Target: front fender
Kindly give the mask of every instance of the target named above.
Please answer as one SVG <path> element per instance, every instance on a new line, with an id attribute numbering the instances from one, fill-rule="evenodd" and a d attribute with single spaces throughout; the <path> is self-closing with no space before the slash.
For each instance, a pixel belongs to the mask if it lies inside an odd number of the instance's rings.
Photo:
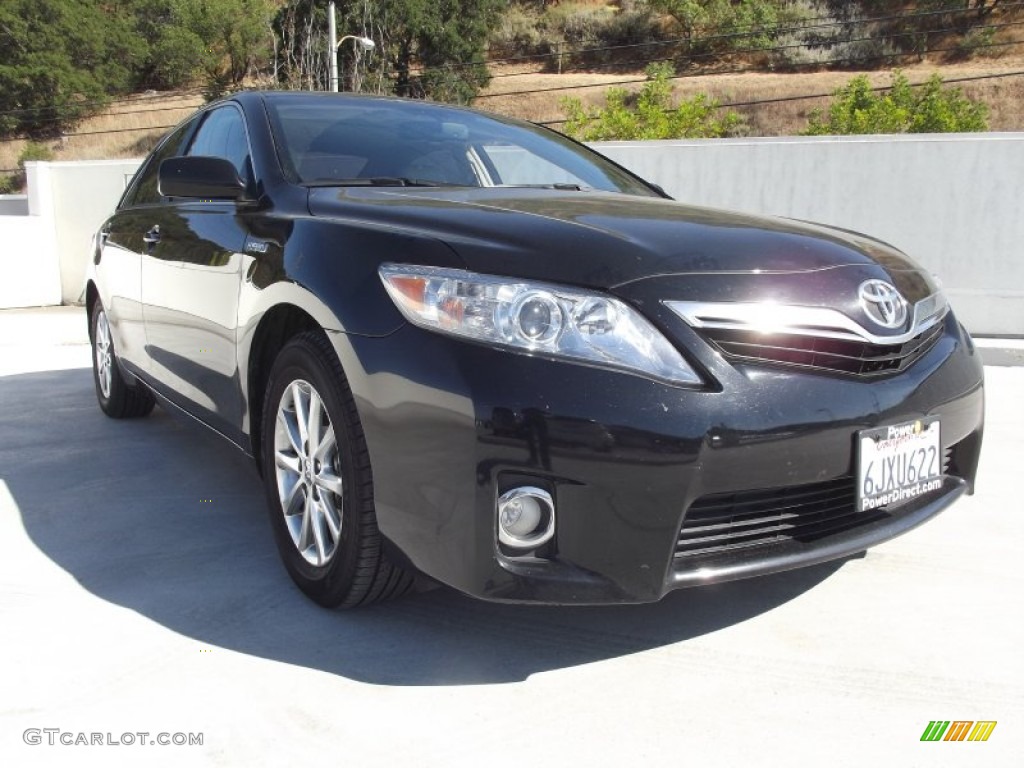
<path id="1" fill-rule="evenodd" d="M 452 249 L 437 239 L 358 223 L 333 221 L 309 217 L 272 219 L 255 219 L 246 239 L 239 298 L 236 343 L 237 366 L 244 402 L 251 403 L 249 372 L 261 364 L 253 345 L 260 346 L 261 322 L 274 323 L 277 309 L 298 309 L 326 331 L 344 336 L 381 337 L 391 334 L 406 323 L 391 300 L 378 276 L 378 266 L 389 260 L 457 268 L 465 268 Z M 248 406 L 242 415 L 242 432 L 251 435 L 252 423 Z"/>
<path id="2" fill-rule="evenodd" d="M 447 244 L 435 238 L 358 221 L 334 220 L 309 216 L 260 223 L 259 231 L 251 230 L 245 248 L 252 261 L 243 267 L 245 278 L 240 299 L 239 324 L 240 329 L 277 303 L 292 303 L 310 313 L 324 329 L 366 336 L 383 336 L 394 332 L 404 323 L 404 319 L 387 295 L 376 271 L 381 263 L 392 261 L 464 269 L 466 265 Z"/>

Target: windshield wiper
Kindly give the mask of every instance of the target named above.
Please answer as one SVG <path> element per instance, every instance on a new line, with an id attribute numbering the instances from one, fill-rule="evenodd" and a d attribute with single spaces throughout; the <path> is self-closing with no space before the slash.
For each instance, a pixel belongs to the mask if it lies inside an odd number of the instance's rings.
<path id="1" fill-rule="evenodd" d="M 370 177 L 368 178 L 331 179 L 319 179 L 303 182 L 303 186 L 312 187 L 375 187 L 379 186 L 386 187 L 453 187 L 462 185 L 416 178 L 400 177 Z"/>
<path id="2" fill-rule="evenodd" d="M 557 183 L 519 184 L 504 184 L 494 185 L 498 188 L 548 189 L 568 191 L 582 191 L 591 187 L 585 187 L 575 183 L 559 182 Z"/>

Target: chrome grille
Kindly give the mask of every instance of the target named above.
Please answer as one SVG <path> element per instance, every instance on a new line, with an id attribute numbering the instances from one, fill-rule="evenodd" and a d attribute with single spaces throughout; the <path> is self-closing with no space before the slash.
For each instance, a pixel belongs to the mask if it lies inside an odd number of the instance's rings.
<path id="1" fill-rule="evenodd" d="M 780 305 L 771 303 L 664 301 L 665 305 L 705 338 L 726 357 L 734 361 L 780 364 L 868 377 L 890 375 L 906 369 L 929 351 L 942 335 L 948 306 L 942 293 L 936 293 L 914 304 L 910 328 L 904 332 L 890 335 L 878 335 L 843 313 L 827 307 Z"/>
<path id="2" fill-rule="evenodd" d="M 730 359 L 737 361 L 778 363 L 864 376 L 878 376 L 897 373 L 912 365 L 931 349 L 942 335 L 943 327 L 940 322 L 901 344 L 879 344 L 866 341 L 841 339 L 797 334 L 771 333 L 767 334 L 749 330 L 706 328 L 699 331 Z"/>

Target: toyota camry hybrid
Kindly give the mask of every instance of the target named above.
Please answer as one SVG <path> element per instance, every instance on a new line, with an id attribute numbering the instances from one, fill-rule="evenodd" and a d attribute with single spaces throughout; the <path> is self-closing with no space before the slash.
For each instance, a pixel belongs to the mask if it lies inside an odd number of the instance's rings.
<path id="1" fill-rule="evenodd" d="M 673 202 L 662 190 L 560 134 L 512 119 L 418 101 L 330 94 L 247 92 L 210 104 L 169 133 L 144 162 L 94 241 L 86 292 L 96 391 L 101 409 L 112 418 L 145 416 L 157 401 L 211 428 L 254 458 L 264 486 L 272 530 L 288 573 L 306 594 L 325 606 L 356 606 L 401 594 L 421 575 L 476 597 L 495 601 L 587 604 L 654 601 L 677 588 L 769 573 L 852 555 L 921 524 L 973 487 L 983 431 L 983 382 L 980 358 L 933 277 L 899 251 L 867 236 L 818 225 L 700 208 Z"/>

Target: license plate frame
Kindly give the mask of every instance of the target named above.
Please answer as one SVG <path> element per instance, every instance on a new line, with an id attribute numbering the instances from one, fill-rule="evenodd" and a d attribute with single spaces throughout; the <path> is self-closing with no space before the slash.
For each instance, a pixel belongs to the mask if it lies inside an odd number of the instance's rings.
<path id="1" fill-rule="evenodd" d="M 870 512 L 883 507 L 891 509 L 942 487 L 943 462 L 940 417 L 933 416 L 859 431 L 856 435 L 856 510 L 861 513 Z"/>

